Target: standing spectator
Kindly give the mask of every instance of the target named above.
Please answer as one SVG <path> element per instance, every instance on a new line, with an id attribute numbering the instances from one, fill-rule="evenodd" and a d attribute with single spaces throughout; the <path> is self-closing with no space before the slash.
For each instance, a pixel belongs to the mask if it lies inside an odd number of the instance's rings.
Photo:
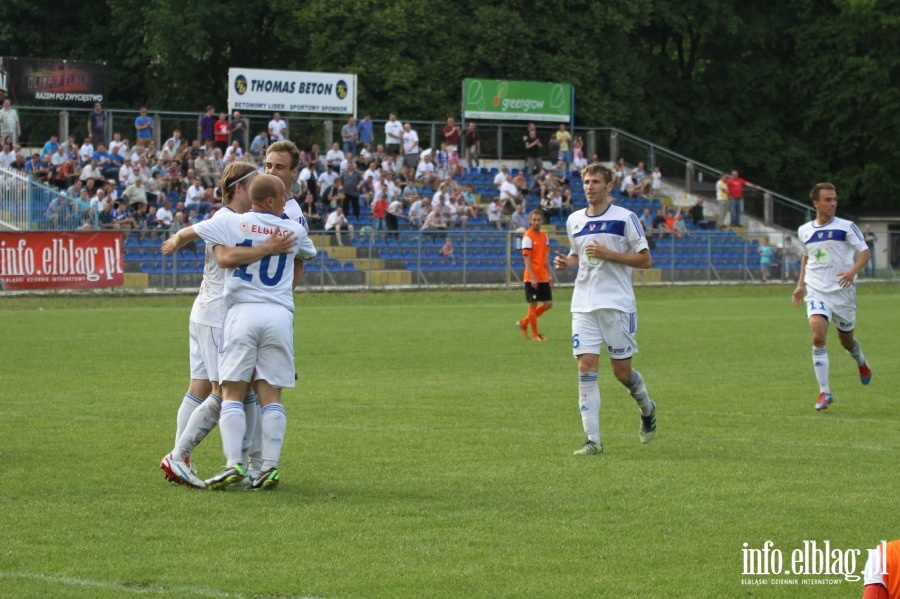
<path id="1" fill-rule="evenodd" d="M 229 142 L 237 141 L 241 149 L 245 151 L 245 137 L 247 130 L 247 125 L 240 112 L 236 110 L 232 113 L 232 118 L 229 124 L 230 134 Z"/>
<path id="2" fill-rule="evenodd" d="M 728 187 L 727 183 L 728 177 L 727 173 L 722 173 L 716 184 L 716 197 L 719 209 L 719 226 L 722 227 L 726 226 L 726 218 L 730 222 L 730 218 L 728 200 Z"/>
<path id="3" fill-rule="evenodd" d="M 651 194 L 653 198 L 661 198 L 661 171 L 659 166 L 654 166 L 651 176 Z"/>
<path id="4" fill-rule="evenodd" d="M 360 185 L 362 182 L 362 174 L 356 169 L 356 165 L 352 161 L 347 164 L 347 170 L 340 177 L 344 191 L 344 195 L 343 206 L 345 214 L 349 215 L 352 211 L 353 216 L 357 218 L 360 216 Z"/>
<path id="5" fill-rule="evenodd" d="M 877 276 L 876 263 L 876 248 L 877 238 L 876 234 L 871 231 L 871 225 L 866 223 L 865 228 L 864 239 L 870 252 L 870 259 L 865 268 L 865 275 L 870 278 L 873 278 Z"/>
<path id="6" fill-rule="evenodd" d="M 273 117 L 268 124 L 268 133 L 269 137 L 273 142 L 284 140 L 287 132 L 287 124 L 281 117 L 280 113 L 276 111 L 273 113 Z"/>
<path id="7" fill-rule="evenodd" d="M 537 135 L 534 123 L 529 123 L 526 134 L 523 139 L 525 150 L 525 167 L 532 177 L 542 169 L 542 143 Z"/>
<path id="8" fill-rule="evenodd" d="M 791 237 L 786 237 L 783 246 L 779 248 L 782 255 L 781 260 L 783 272 L 783 279 L 786 281 L 792 281 L 794 277 L 795 268 L 798 256 L 797 247 L 793 245 Z"/>
<path id="9" fill-rule="evenodd" d="M 854 333 L 856 322 L 856 304 L 855 279 L 871 256 L 861 232 L 853 222 L 836 217 L 837 193 L 833 183 L 816 183 L 809 196 L 816 212 L 815 219 L 798 227 L 798 235 L 804 254 L 800 270 L 799 282 L 792 295 L 793 306 L 805 305 L 812 337 L 812 361 L 820 392 L 814 408 L 818 411 L 826 409 L 834 401 L 829 384 L 829 358 L 826 346 L 826 340 L 829 324 L 834 321 L 840 343 L 857 364 L 860 381 L 864 386 L 870 382 L 872 373 Z"/>
<path id="10" fill-rule="evenodd" d="M 214 116 L 215 110 L 212 105 L 207 105 L 205 114 L 204 114 L 199 117 L 197 130 L 197 138 L 201 144 L 205 144 L 208 141 L 213 141 L 215 136 L 214 129 L 214 125 L 215 121 Z"/>
<path id="11" fill-rule="evenodd" d="M 530 227 L 524 234 L 522 240 L 522 251 L 525 267 L 523 277 L 526 301 L 528 305 L 527 315 L 516 323 L 521 330 L 526 339 L 528 339 L 528 326 L 531 325 L 533 341 L 547 341 L 546 337 L 539 333 L 538 326 L 538 318 L 553 306 L 552 297 L 549 252 L 549 238 L 546 232 L 541 231 L 541 227 L 544 221 L 543 213 L 538 209 L 534 209 L 529 216 Z"/>
<path id="12" fill-rule="evenodd" d="M 468 168 L 476 168 L 480 166 L 479 156 L 481 152 L 480 143 L 480 134 L 474 121 L 469 121 L 464 135 L 465 149 L 465 155 Z"/>
<path id="13" fill-rule="evenodd" d="M 14 147 L 19 143 L 19 138 L 21 135 L 21 126 L 17 110 L 11 107 L 11 103 L 8 97 L 3 102 L 3 107 L 0 111 L 0 138 L 5 140 L 7 136 L 11 137 L 11 146 Z"/>
<path id="14" fill-rule="evenodd" d="M 763 238 L 758 249 L 760 256 L 760 272 L 763 282 L 768 281 L 772 264 L 773 249 L 769 244 L 769 238 Z"/>
<path id="15" fill-rule="evenodd" d="M 586 456 L 603 454 L 600 429 L 600 390 L 598 384 L 599 357 L 601 349 L 605 344 L 615 378 L 628 389 L 640 411 L 639 439 L 646 444 L 654 438 L 656 430 L 656 405 L 649 397 L 642 375 L 632 367 L 632 357 L 639 350 L 636 341 L 637 324 L 636 303 L 632 283 L 633 268 L 648 269 L 653 263 L 638 217 L 629 210 L 611 203 L 609 197 L 613 181 L 613 171 L 601 165 L 586 167 L 582 176 L 588 208 L 574 212 L 568 219 L 566 227 L 571 250 L 568 255 L 557 252 L 553 263 L 557 270 L 578 268 L 571 305 L 573 340 L 573 353 L 578 362 L 578 393 L 580 414 L 587 441 L 574 455 Z M 607 227 L 591 226 L 600 222 L 600 216 Z"/>
<path id="16" fill-rule="evenodd" d="M 731 219 L 731 226 L 735 227 L 740 226 L 740 219 L 744 209 L 743 188 L 747 186 L 758 190 L 762 188 L 755 184 L 751 183 L 740 177 L 738 170 L 733 170 L 730 177 L 725 181 L 728 191 L 728 200 Z"/>
<path id="17" fill-rule="evenodd" d="M 213 123 L 214 145 L 223 152 L 225 152 L 229 144 L 230 124 L 228 123 L 226 113 L 222 112 L 218 115 L 218 120 Z"/>
<path id="18" fill-rule="evenodd" d="M 403 201 L 398 197 L 394 197 L 389 204 L 385 216 L 385 220 L 388 232 L 388 237 L 392 237 L 399 240 L 399 219 L 405 219 L 408 217 L 403 214 Z"/>
<path id="19" fill-rule="evenodd" d="M 403 132 L 402 139 L 403 145 L 404 163 L 411 168 L 416 168 L 418 163 L 420 150 L 419 145 L 419 138 L 416 131 L 412 127 L 411 123 L 408 122 L 403 125 Z"/>
<path id="20" fill-rule="evenodd" d="M 45 215 L 48 222 L 48 228 L 53 230 L 64 229 L 68 229 L 72 216 L 75 211 L 75 206 L 73 201 L 64 193 L 60 193 L 50 202 Z"/>
<path id="21" fill-rule="evenodd" d="M 571 134 L 566 129 L 566 125 L 561 123 L 558 130 L 555 135 L 555 139 L 559 145 L 559 155 L 558 159 L 563 161 L 566 171 L 568 171 L 572 161 L 572 157 L 570 148 L 571 144 Z"/>
<path id="22" fill-rule="evenodd" d="M 97 146 L 102 143 L 106 143 L 105 125 L 106 127 L 106 116 L 102 109 L 101 102 L 95 102 L 93 110 L 88 116 L 87 123 L 87 131 L 92 140 L 93 145 Z"/>
<path id="23" fill-rule="evenodd" d="M 394 113 L 390 113 L 389 118 L 384 127 L 385 133 L 385 152 L 390 155 L 395 156 L 400 154 L 404 138 L 404 128 L 402 124 L 398 122 Z"/>
<path id="24" fill-rule="evenodd" d="M 152 138 L 154 122 L 152 117 L 148 116 L 148 110 L 146 106 L 141 106 L 139 116 L 135 119 L 136 141 L 139 147 L 146 147 L 150 145 Z"/>
<path id="25" fill-rule="evenodd" d="M 447 118 L 447 123 L 443 128 L 444 142 L 446 145 L 446 152 L 458 152 L 458 149 L 460 141 L 460 127 L 456 125 L 453 116 Z"/>
<path id="26" fill-rule="evenodd" d="M 332 147 L 326 154 L 325 159 L 327 165 L 332 167 L 335 172 L 339 173 L 341 163 L 344 158 L 344 154 L 341 150 L 340 146 L 338 142 L 333 142 Z"/>
<path id="27" fill-rule="evenodd" d="M 356 154 L 356 146 L 359 134 L 354 117 L 351 116 L 341 130 L 341 135 L 343 143 L 343 153 L 349 153 Z"/>
<path id="28" fill-rule="evenodd" d="M 384 238 L 384 231 L 386 228 L 386 215 L 389 204 L 387 187 L 386 183 L 381 183 L 379 191 L 376 192 L 371 208 L 372 226 L 374 232 L 382 232 L 381 237 Z"/>
<path id="29" fill-rule="evenodd" d="M 365 113 L 363 120 L 357 124 L 359 144 L 365 147 L 368 143 L 370 148 L 371 148 L 374 143 L 373 130 L 373 125 L 370 113 Z"/>

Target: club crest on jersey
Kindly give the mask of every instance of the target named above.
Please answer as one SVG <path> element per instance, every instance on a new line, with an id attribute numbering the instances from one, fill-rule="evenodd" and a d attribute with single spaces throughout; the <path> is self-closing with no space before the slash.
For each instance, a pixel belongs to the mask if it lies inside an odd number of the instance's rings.
<path id="1" fill-rule="evenodd" d="M 241 222 L 239 227 L 240 231 L 245 233 L 249 231 L 250 226 L 249 225 L 246 221 L 241 221 Z"/>

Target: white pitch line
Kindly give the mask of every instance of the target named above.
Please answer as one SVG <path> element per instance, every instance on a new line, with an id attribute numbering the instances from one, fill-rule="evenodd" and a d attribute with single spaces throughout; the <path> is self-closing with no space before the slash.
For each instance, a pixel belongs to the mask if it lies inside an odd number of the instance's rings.
<path id="1" fill-rule="evenodd" d="M 54 576 L 35 573 L 0 571 L 0 579 L 19 579 L 75 587 L 95 588 L 139 595 L 151 593 L 157 594 L 161 593 L 179 596 L 248 599 L 253 596 L 200 587 L 174 586 L 152 584 L 142 587 L 133 586 L 129 584 L 87 579 L 68 576 Z M 295 599 L 326 599 L 321 597 L 303 595 L 305 596 L 291 596 Z"/>

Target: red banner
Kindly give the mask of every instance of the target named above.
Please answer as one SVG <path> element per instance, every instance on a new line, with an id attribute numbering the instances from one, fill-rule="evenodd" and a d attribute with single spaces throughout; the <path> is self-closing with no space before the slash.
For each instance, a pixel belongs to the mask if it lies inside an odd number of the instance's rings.
<path id="1" fill-rule="evenodd" d="M 121 287 L 124 283 L 124 269 L 121 232 L 0 232 L 0 288 L 8 290 Z"/>

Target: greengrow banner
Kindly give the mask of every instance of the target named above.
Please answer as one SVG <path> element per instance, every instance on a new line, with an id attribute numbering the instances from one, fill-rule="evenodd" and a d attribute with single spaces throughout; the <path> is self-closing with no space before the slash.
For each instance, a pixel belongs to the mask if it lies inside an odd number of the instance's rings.
<path id="1" fill-rule="evenodd" d="M 96 102 L 104 102 L 107 94 L 107 68 L 105 63 L 95 62 L 7 57 L 0 57 L 0 96 L 21 103 L 37 103 L 48 102 L 92 105 Z"/>
<path id="2" fill-rule="evenodd" d="M 228 109 L 312 113 L 356 114 L 357 77 L 353 74 L 323 73 L 267 70 L 240 68 L 229 68 Z"/>
<path id="3" fill-rule="evenodd" d="M 507 81 L 487 79 L 464 79 L 463 84 L 464 103 L 463 107 L 464 119 L 522 120 L 537 121 L 570 122 L 573 111 L 573 88 L 571 84 L 561 83 L 547 83 L 520 81 Z"/>
<path id="4" fill-rule="evenodd" d="M 121 232 L 25 232 L 21 233 L 1 232 L 0 237 L 0 289 L 11 290 L 115 287 L 124 285 L 124 277 Z"/>

